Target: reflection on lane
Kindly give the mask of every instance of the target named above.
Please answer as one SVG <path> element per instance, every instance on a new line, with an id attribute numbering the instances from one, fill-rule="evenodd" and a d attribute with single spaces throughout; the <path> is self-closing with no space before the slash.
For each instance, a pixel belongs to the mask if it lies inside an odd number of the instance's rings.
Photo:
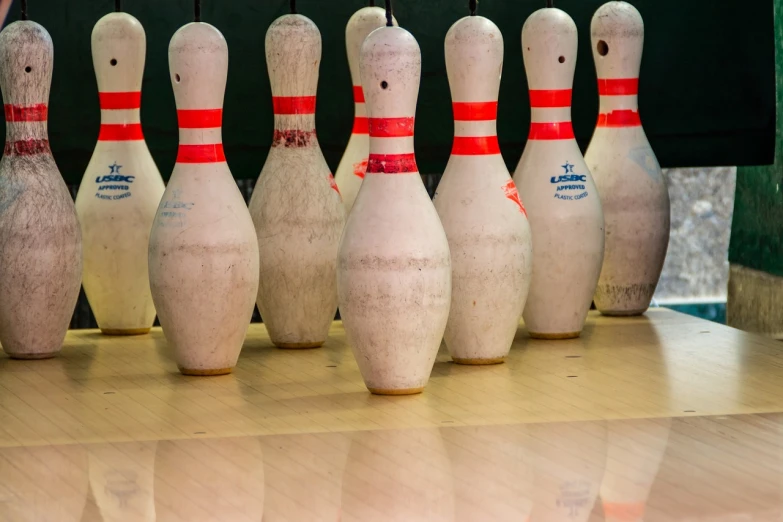
<path id="1" fill-rule="evenodd" d="M 459 427 L 245 437 L 53 446 L 0 448 L 0 521 L 113 522 L 188 521 L 308 522 L 529 521 L 563 522 L 687 520 L 781 520 L 783 513 L 782 488 L 783 413 L 748 416 Z"/>

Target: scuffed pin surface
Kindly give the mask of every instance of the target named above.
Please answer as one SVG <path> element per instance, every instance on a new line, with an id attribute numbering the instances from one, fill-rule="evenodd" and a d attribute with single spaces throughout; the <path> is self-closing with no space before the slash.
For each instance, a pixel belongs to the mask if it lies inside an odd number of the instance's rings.
<path id="1" fill-rule="evenodd" d="M 176 163 L 153 224 L 149 253 L 150 281 L 154 301 L 164 333 L 181 371 L 193 375 L 212 375 L 229 373 L 236 364 L 249 325 L 258 284 L 258 248 L 249 212 L 225 161 L 213 160 L 194 163 Z M 214 27 L 205 23 L 191 23 L 179 29 L 173 36 L 169 46 L 169 64 L 177 110 L 209 110 L 222 109 L 228 69 L 228 49 L 223 35 Z M 209 128 L 180 128 L 180 145 L 203 145 L 211 149 L 221 149 L 221 127 Z"/>
<path id="2" fill-rule="evenodd" d="M 150 232 L 157 208 L 165 189 L 163 181 L 144 139 L 119 141 L 98 141 L 80 186 L 76 201 L 84 242 L 84 289 L 98 324 L 105 334 L 136 334 L 148 332 L 156 315 L 149 284 L 148 253 Z M 146 49 L 146 37 L 141 22 L 127 13 L 109 13 L 97 22 L 92 33 L 92 52 L 99 93 L 132 93 L 141 91 Z M 126 125 L 130 127 L 140 124 L 139 109 L 101 110 L 102 124 Z M 108 176 L 132 177 L 129 181 L 98 182 Z M 103 190 L 115 183 L 126 184 L 127 191 Z"/>
<path id="3" fill-rule="evenodd" d="M 338 243 L 345 223 L 345 210 L 316 137 L 314 115 L 309 110 L 298 114 L 276 114 L 274 140 L 248 206 L 256 228 L 259 249 L 260 277 L 257 299 L 259 310 L 274 343 L 280 348 L 312 348 L 324 344 L 337 308 L 336 268 Z M 301 15 L 284 15 L 273 22 L 266 34 L 266 57 L 273 96 L 287 99 L 316 96 L 322 47 L 320 31 L 311 20 Z"/>
<path id="4" fill-rule="evenodd" d="M 601 268 L 604 249 L 604 228 L 600 199 L 573 134 L 569 138 L 528 140 L 514 176 L 522 200 L 526 202 L 533 238 L 533 273 L 530 291 L 523 316 L 529 331 L 533 337 L 551 339 L 579 337 L 588 313 Z M 538 91 L 564 91 L 572 89 L 577 55 L 578 38 L 576 25 L 568 14 L 555 8 L 537 10 L 525 22 L 522 33 L 522 47 L 529 88 Z M 531 119 L 535 122 L 571 122 L 571 105 L 531 109 Z M 565 195 L 558 191 L 557 178 L 563 175 L 580 175 L 580 184 L 574 186 L 573 196 Z"/>
<path id="5" fill-rule="evenodd" d="M 421 181 L 419 173 L 415 171 L 407 173 L 368 173 L 347 222 L 339 250 L 338 285 L 340 308 L 346 333 L 365 383 L 372 393 L 407 394 L 421 392 L 428 380 L 445 330 L 451 299 L 451 265 L 448 243 L 439 218 Z M 421 53 L 415 38 L 404 29 L 383 27 L 373 32 L 362 45 L 360 62 L 361 75 L 370 118 L 412 118 L 415 114 L 421 71 Z M 394 138 L 371 137 L 370 152 L 374 154 L 413 154 L 413 137 Z"/>
<path id="6" fill-rule="evenodd" d="M 7 123 L 6 151 L 0 163 L 0 345 L 13 358 L 43 358 L 55 355 L 60 349 L 78 297 L 82 272 L 81 233 L 73 202 L 49 149 L 46 118 L 41 121 L 27 121 Z M 5 104 L 24 107 L 48 104 L 53 64 L 53 45 L 50 35 L 43 27 L 33 21 L 18 21 L 7 26 L 0 34 L 0 86 Z"/>
<path id="7" fill-rule="evenodd" d="M 620 127 L 597 127 L 584 157 L 595 180 L 605 217 L 606 237 L 604 261 L 594 299 L 597 309 L 608 315 L 638 315 L 647 310 L 656 288 L 667 252 L 670 230 L 670 204 L 667 182 L 641 125 Z M 627 2 L 612 1 L 597 9 L 591 24 L 592 48 L 598 79 L 635 79 L 639 77 L 644 38 L 644 24 L 639 11 Z M 638 96 L 634 94 L 625 96 L 601 96 L 600 113 L 638 111 Z"/>
<path id="8" fill-rule="evenodd" d="M 528 294 L 532 269 L 532 235 L 523 207 L 510 199 L 505 189 L 510 186 L 516 194 L 516 188 L 499 152 L 472 155 L 452 153 L 435 196 L 434 202 L 448 238 L 453 268 L 451 309 L 444 340 L 455 363 L 488 364 L 502 362 L 510 350 Z M 456 22 L 447 33 L 445 44 L 446 62 L 453 102 L 478 104 L 497 103 L 503 62 L 503 39 L 499 29 L 491 20 L 478 16 L 468 16 Z M 496 119 L 455 121 L 455 137 L 496 136 Z"/>

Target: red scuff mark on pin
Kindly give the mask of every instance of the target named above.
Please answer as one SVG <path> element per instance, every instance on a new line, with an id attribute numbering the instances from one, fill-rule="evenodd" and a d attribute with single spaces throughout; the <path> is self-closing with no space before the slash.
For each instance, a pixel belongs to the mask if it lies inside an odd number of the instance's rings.
<path id="1" fill-rule="evenodd" d="M 500 154 L 500 149 L 497 136 L 474 137 L 456 136 L 453 143 L 452 155 L 489 155 Z"/>
<path id="2" fill-rule="evenodd" d="M 189 129 L 196 128 L 220 128 L 222 124 L 222 118 L 223 110 L 219 109 L 197 109 L 177 110 L 179 128 L 185 128 Z"/>
<path id="3" fill-rule="evenodd" d="M 497 119 L 498 101 L 490 102 L 453 102 L 453 111 L 455 121 L 489 121 Z"/>
<path id="4" fill-rule="evenodd" d="M 6 141 L 4 149 L 4 154 L 9 155 L 28 156 L 51 152 L 48 140 L 30 139 L 26 140 L 12 141 L 14 142 Z"/>
<path id="5" fill-rule="evenodd" d="M 354 98 L 355 103 L 365 103 L 365 97 L 364 95 L 362 86 L 353 86 L 353 90 Z"/>
<path id="6" fill-rule="evenodd" d="M 608 113 L 601 113 L 598 118 L 597 127 L 619 128 L 622 127 L 636 127 L 641 126 L 641 120 L 638 112 L 630 109 L 622 109 L 620 110 L 615 110 Z"/>
<path id="7" fill-rule="evenodd" d="M 526 210 L 522 202 L 520 197 L 516 186 L 512 178 L 508 180 L 508 181 L 502 188 L 507 198 L 517 204 L 521 212 L 527 217 Z"/>
<path id="8" fill-rule="evenodd" d="M 314 114 L 316 107 L 316 96 L 285 96 L 273 97 L 273 109 L 275 115 L 287 115 L 310 114 Z"/>
<path id="9" fill-rule="evenodd" d="M 367 170 L 369 158 L 366 158 L 360 162 L 353 164 L 353 170 L 355 175 L 360 178 L 364 178 Z"/>
<path id="10" fill-rule="evenodd" d="M 284 147 L 288 148 L 307 147 L 316 139 L 316 134 L 315 130 L 307 131 L 289 129 L 285 130 L 275 129 L 273 137 L 273 147 Z"/>
<path id="11" fill-rule="evenodd" d="M 98 140 L 101 141 L 138 141 L 144 139 L 141 124 L 139 123 L 132 124 L 101 124 Z"/>
<path id="12" fill-rule="evenodd" d="M 132 92 L 99 92 L 99 98 L 100 108 L 103 110 L 120 110 L 139 109 L 141 105 L 141 92 L 137 91 Z"/>
<path id="13" fill-rule="evenodd" d="M 414 173 L 418 172 L 415 156 L 412 152 L 407 154 L 370 154 L 366 173 L 389 174 L 401 174 Z"/>
<path id="14" fill-rule="evenodd" d="M 532 122 L 529 135 L 529 140 L 557 140 L 574 139 L 574 133 L 572 124 L 569 120 L 568 122 Z"/>
<path id="15" fill-rule="evenodd" d="M 332 173 L 329 173 L 328 177 L 331 188 L 336 191 L 339 196 L 341 197 L 341 192 L 340 194 L 339 188 L 334 177 Z"/>
<path id="16" fill-rule="evenodd" d="M 399 118 L 369 118 L 369 137 L 412 137 L 414 129 L 414 117 L 401 117 Z"/>
<path id="17" fill-rule="evenodd" d="M 190 144 L 180 144 L 176 161 L 178 163 L 214 163 L 225 162 L 226 158 L 224 152 L 223 145 L 220 143 L 216 144 L 200 144 L 196 145 Z"/>
<path id="18" fill-rule="evenodd" d="M 4 105 L 5 116 L 6 122 L 19 122 L 46 121 L 48 116 L 48 109 L 47 105 L 42 103 L 28 106 L 14 105 L 8 104 Z"/>

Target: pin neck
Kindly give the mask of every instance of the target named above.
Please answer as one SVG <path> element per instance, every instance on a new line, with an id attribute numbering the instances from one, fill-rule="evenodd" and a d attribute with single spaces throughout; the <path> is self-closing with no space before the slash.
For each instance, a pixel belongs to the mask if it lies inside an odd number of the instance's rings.
<path id="1" fill-rule="evenodd" d="M 19 141 L 44 140 L 48 139 L 48 131 L 47 127 L 48 113 L 48 107 L 46 103 L 25 105 L 7 104 L 4 107 L 6 123 L 6 142 L 10 143 Z"/>
<path id="2" fill-rule="evenodd" d="M 135 124 L 140 122 L 141 93 L 137 91 L 129 92 L 99 92 L 99 103 L 101 111 L 101 124 Z"/>
<path id="3" fill-rule="evenodd" d="M 275 127 L 272 147 L 277 148 L 299 148 L 317 146 L 317 141 L 315 129 L 316 96 L 273 96 L 274 121 Z"/>
<path id="4" fill-rule="evenodd" d="M 367 113 L 363 89 L 361 85 L 356 85 L 353 87 L 355 111 L 354 126 L 351 134 L 358 134 L 365 135 L 369 133 Z"/>
<path id="5" fill-rule="evenodd" d="M 617 110 L 621 110 L 638 111 L 638 78 L 627 78 L 623 79 L 598 79 L 599 102 L 600 112 L 604 114 Z"/>

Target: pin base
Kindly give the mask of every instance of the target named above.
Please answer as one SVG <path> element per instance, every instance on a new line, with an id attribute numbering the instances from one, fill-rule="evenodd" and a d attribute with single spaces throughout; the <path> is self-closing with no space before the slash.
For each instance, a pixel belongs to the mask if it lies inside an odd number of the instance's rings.
<path id="1" fill-rule="evenodd" d="M 613 317 L 624 317 L 639 316 L 644 314 L 647 310 L 647 308 L 643 308 L 645 309 L 627 311 L 623 310 L 619 310 L 615 311 L 611 310 L 599 310 L 602 315 Z"/>
<path id="2" fill-rule="evenodd" d="M 8 354 L 11 359 L 22 360 L 38 360 L 54 358 L 60 352 L 58 351 L 54 352 L 40 353 L 20 353 Z"/>
<path id="3" fill-rule="evenodd" d="M 452 357 L 453 361 L 457 364 L 466 365 L 491 365 L 502 364 L 506 357 L 486 358 L 460 358 Z"/>
<path id="4" fill-rule="evenodd" d="M 151 331 L 151 328 L 143 328 L 123 329 L 101 328 L 101 333 L 108 336 L 131 336 L 147 334 Z"/>
<path id="5" fill-rule="evenodd" d="M 226 375 L 232 372 L 233 368 L 207 369 L 190 369 L 179 367 L 180 372 L 184 375 L 193 376 L 213 376 Z"/>
<path id="6" fill-rule="evenodd" d="M 561 340 L 577 338 L 581 335 L 581 330 L 576 332 L 556 333 L 543 333 L 529 332 L 530 337 L 534 339 L 551 340 Z"/>
<path id="7" fill-rule="evenodd" d="M 422 393 L 425 387 L 402 389 L 388 389 L 372 388 L 368 387 L 368 389 L 372 394 L 379 395 L 393 396 L 412 395 Z"/>
<path id="8" fill-rule="evenodd" d="M 273 342 L 277 348 L 288 350 L 294 350 L 309 349 L 320 348 L 324 343 L 324 341 L 316 342 L 289 343 L 276 342 Z"/>

